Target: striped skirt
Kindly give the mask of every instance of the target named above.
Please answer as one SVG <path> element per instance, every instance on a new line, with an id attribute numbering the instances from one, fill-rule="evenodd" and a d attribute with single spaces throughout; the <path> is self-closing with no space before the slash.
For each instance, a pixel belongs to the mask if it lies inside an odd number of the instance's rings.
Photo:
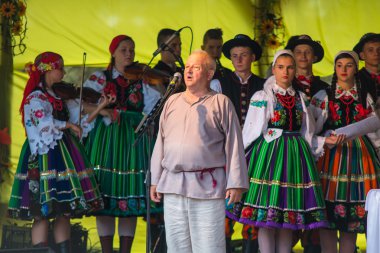
<path id="1" fill-rule="evenodd" d="M 318 168 L 321 173 L 321 180 L 324 197 L 326 202 L 327 216 L 330 223 L 330 228 L 347 232 L 351 232 L 364 233 L 366 226 L 365 199 L 369 190 L 379 188 L 380 176 L 380 164 L 375 151 L 369 140 L 365 135 L 331 149 L 326 148 L 324 155 L 318 160 Z"/>
<path id="2" fill-rule="evenodd" d="M 15 176 L 8 208 L 10 217 L 28 220 L 35 218 L 53 218 L 63 215 L 68 215 L 72 217 L 80 217 L 80 216 L 102 208 L 103 204 L 100 194 L 99 189 L 94 176 L 94 171 L 91 166 L 83 147 L 71 134 L 64 132 L 62 139 L 57 142 L 57 146 L 49 150 L 47 154 L 41 155 L 31 155 L 28 139 L 26 140 L 22 148 L 18 165 Z"/>
<path id="3" fill-rule="evenodd" d="M 104 209 L 94 214 L 101 215 L 121 217 L 136 216 L 142 216 L 146 214 L 146 207 L 145 172 L 149 165 L 149 155 L 152 151 L 153 143 L 149 144 L 147 135 L 143 135 L 139 142 L 134 146 L 137 135 L 133 132 L 142 119 L 142 113 L 126 111 L 121 113 L 119 121 L 107 126 L 103 122 L 99 116 L 95 124 L 95 128 L 91 131 L 85 145 L 91 161 L 95 166 L 95 174 L 98 181 L 104 202 Z M 162 211 L 162 208 L 155 208 L 153 203 L 151 213 Z"/>
<path id="4" fill-rule="evenodd" d="M 305 229 L 312 229 L 327 226 L 325 207 L 320 181 L 315 163 L 308 143 L 297 132 L 284 132 L 282 136 L 268 143 L 265 140 L 262 135 L 255 141 L 246 156 L 248 164 L 248 172 L 250 179 L 250 185 L 249 190 L 243 197 L 242 201 L 227 209 L 227 216 L 242 223 L 253 225 L 257 227 L 280 228 L 296 230 Z"/>

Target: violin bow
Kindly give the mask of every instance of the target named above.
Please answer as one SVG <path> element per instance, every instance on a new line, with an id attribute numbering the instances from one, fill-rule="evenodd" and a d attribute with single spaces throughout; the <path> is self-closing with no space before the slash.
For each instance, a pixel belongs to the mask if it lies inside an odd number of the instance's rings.
<path id="1" fill-rule="evenodd" d="M 79 119 L 78 123 L 80 127 L 81 124 L 82 114 L 82 104 L 83 88 L 85 72 L 86 56 L 86 52 L 84 52 L 83 55 L 83 60 L 82 71 L 82 75 L 80 85 L 79 103 Z"/>

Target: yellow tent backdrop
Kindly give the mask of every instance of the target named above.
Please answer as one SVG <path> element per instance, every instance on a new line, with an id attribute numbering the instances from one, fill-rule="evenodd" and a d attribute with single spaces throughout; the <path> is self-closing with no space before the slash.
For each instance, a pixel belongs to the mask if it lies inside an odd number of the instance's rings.
<path id="1" fill-rule="evenodd" d="M 87 66 L 105 67 L 109 61 L 108 47 L 112 38 L 119 34 L 128 34 L 136 41 L 136 60 L 147 63 L 157 47 L 156 42 L 156 37 L 159 30 L 166 27 L 176 30 L 187 25 L 192 28 L 193 35 L 188 28 L 181 31 L 182 46 L 182 56 L 185 61 L 191 50 L 190 45 L 193 38 L 193 49 L 198 49 L 202 43 L 203 34 L 208 29 L 218 27 L 223 29 L 225 42 L 240 32 L 255 38 L 254 29 L 254 7 L 264 0 L 193 0 L 189 1 L 179 0 L 144 0 L 137 1 L 127 0 L 49 0 L 28 0 L 27 5 L 27 36 L 25 42 L 27 48 L 25 53 L 14 58 L 14 70 L 12 96 L 12 107 L 5 110 L 11 110 L 11 135 L 12 139 L 11 154 L 11 160 L 14 170 L 17 165 L 19 153 L 25 137 L 18 110 L 27 78 L 23 68 L 26 62 L 33 61 L 36 55 L 44 51 L 52 51 L 60 53 L 64 58 L 66 66 L 78 66 L 82 64 L 83 52 L 87 54 Z M 368 32 L 379 32 L 380 16 L 380 1 L 376 0 L 361 1 L 349 0 L 284 0 L 275 2 L 279 3 L 285 27 L 286 37 L 297 34 L 309 34 L 313 39 L 321 41 L 325 51 L 325 58 L 319 63 L 314 66 L 315 74 L 324 76 L 329 75 L 333 72 L 332 60 L 336 52 L 343 49 L 352 49 L 362 35 Z M 2 189 L 1 199 L 3 203 L 8 201 L 11 182 L 4 182 Z M 222 58 L 222 64 L 228 67 L 232 66 L 228 59 Z M 254 72 L 257 73 L 257 68 L 253 67 Z"/>

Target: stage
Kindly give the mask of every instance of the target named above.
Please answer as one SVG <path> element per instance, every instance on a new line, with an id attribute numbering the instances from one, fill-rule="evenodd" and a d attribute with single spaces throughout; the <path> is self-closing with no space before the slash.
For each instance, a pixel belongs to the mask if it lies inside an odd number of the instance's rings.
<path id="1" fill-rule="evenodd" d="M 75 226 L 78 226 L 78 222 L 88 233 L 87 248 L 87 252 L 91 252 L 95 253 L 101 252 L 100 245 L 96 229 L 96 223 L 94 217 L 86 217 L 82 219 L 73 219 L 71 223 Z M 146 223 L 141 217 L 138 220 L 136 231 L 136 236 L 133 243 L 132 252 L 137 253 L 144 253 L 146 248 L 145 244 L 146 242 Z M 366 253 L 366 243 L 364 235 L 358 235 L 357 245 L 359 246 L 360 250 L 358 253 Z M 236 224 L 234 228 L 235 232 L 232 240 L 237 240 L 241 239 L 241 231 L 242 227 L 241 224 Z M 304 252 L 300 242 L 294 247 L 293 252 L 298 253 Z M 7 219 L 2 219 L 2 225 L 7 224 L 14 224 L 17 220 Z M 117 234 L 116 234 L 114 238 L 114 248 L 117 249 L 119 244 L 119 240 Z M 19 226 L 25 225 L 24 223 L 18 222 Z M 1 231 L 1 237 L 2 235 L 2 229 Z"/>

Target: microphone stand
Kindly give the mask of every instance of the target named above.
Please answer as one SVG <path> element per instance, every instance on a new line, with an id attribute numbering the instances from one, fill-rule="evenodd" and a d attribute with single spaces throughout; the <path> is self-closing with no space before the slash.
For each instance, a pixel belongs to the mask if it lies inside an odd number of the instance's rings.
<path id="1" fill-rule="evenodd" d="M 176 60 L 180 65 L 183 73 L 183 70 L 184 72 L 185 67 L 184 63 L 181 57 L 181 56 L 176 55 L 173 49 L 169 47 L 166 49 L 173 55 Z"/>
<path id="2" fill-rule="evenodd" d="M 150 197 L 151 175 L 151 166 L 150 168 L 151 153 L 150 149 L 154 133 L 153 129 L 154 121 L 161 112 L 164 105 L 168 98 L 173 94 L 177 87 L 176 83 L 169 85 L 163 97 L 159 100 L 157 102 L 149 114 L 145 115 L 143 119 L 140 122 L 135 131 L 135 133 L 137 136 L 133 145 L 135 146 L 141 139 L 144 133 L 147 133 L 148 141 L 148 148 L 144 148 L 144 150 L 148 150 L 148 163 L 145 182 L 146 186 L 146 198 L 147 206 L 146 223 L 147 229 L 146 227 L 147 232 L 146 237 L 146 253 L 150 253 L 151 243 L 151 230 L 150 223 L 151 219 L 150 214 L 151 216 L 150 205 Z M 176 82 L 179 83 L 180 79 Z"/>

